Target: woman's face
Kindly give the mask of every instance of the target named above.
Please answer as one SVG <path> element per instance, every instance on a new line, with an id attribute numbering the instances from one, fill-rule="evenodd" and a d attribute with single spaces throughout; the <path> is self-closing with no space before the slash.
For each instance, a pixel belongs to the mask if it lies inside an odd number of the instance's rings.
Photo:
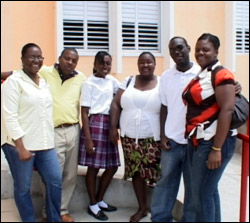
<path id="1" fill-rule="evenodd" d="M 32 47 L 28 48 L 25 54 L 21 59 L 22 59 L 23 66 L 23 70 L 28 74 L 37 74 L 41 67 L 42 67 L 44 58 L 42 57 L 42 53 L 40 49 L 37 47 Z"/>
<path id="2" fill-rule="evenodd" d="M 112 60 L 110 56 L 106 55 L 105 55 L 103 60 L 103 64 L 100 64 L 97 60 L 96 62 L 94 66 L 95 66 L 96 72 L 96 76 L 104 77 L 108 74 L 110 73 L 112 64 Z"/>
<path id="3" fill-rule="evenodd" d="M 140 75 L 147 77 L 154 75 L 154 72 L 156 64 L 153 57 L 149 54 L 145 54 L 140 57 L 139 56 L 138 63 L 138 68 Z"/>
<path id="4" fill-rule="evenodd" d="M 203 69 L 207 67 L 209 65 L 214 61 L 217 59 L 218 54 L 218 50 L 215 49 L 212 43 L 208 40 L 201 40 L 197 42 L 195 48 L 195 57 L 197 62 L 201 67 Z"/>

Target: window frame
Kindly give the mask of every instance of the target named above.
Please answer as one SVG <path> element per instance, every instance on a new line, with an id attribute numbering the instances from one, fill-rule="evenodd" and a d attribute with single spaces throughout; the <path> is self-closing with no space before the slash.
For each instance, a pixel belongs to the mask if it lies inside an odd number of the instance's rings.
<path id="1" fill-rule="evenodd" d="M 235 40 L 235 46 L 236 55 L 248 55 L 249 53 L 249 2 L 247 1 L 234 1 L 234 14 L 235 26 L 234 30 Z M 248 29 L 248 51 L 246 48 L 247 43 L 246 40 L 245 35 L 246 37 L 247 27 Z M 248 16 L 247 18 L 246 11 L 246 5 L 248 2 Z M 239 7 L 239 4 L 242 4 L 241 12 L 237 7 Z M 242 37 L 237 38 L 238 35 L 242 35 Z M 246 21 L 248 18 L 248 22 Z M 239 33 L 237 32 L 241 32 L 241 34 Z M 236 49 L 239 48 L 241 49 Z M 238 43 L 239 41 L 239 45 Z"/>
<path id="2" fill-rule="evenodd" d="M 122 35 L 125 33 L 122 31 L 127 29 L 123 27 L 125 25 L 133 27 L 134 28 L 127 28 L 128 32 L 128 36 L 129 35 L 129 31 L 133 31 L 130 34 L 135 36 L 135 37 L 134 41 L 130 43 L 135 45 L 134 46 L 130 48 L 136 48 L 134 49 L 129 49 L 129 46 L 127 50 L 123 45 L 124 44 L 129 44 L 128 39 L 129 41 L 129 37 L 126 37 L 128 38 L 122 36 L 122 50 L 124 55 L 129 56 L 135 54 L 139 54 L 144 51 L 149 51 L 155 54 L 157 54 L 161 55 L 162 50 L 161 43 L 161 27 L 162 21 L 161 17 L 162 13 L 162 3 L 161 1 L 157 1 L 158 5 L 158 13 L 160 14 L 157 19 L 159 23 L 160 24 L 154 25 L 151 24 L 145 21 L 148 19 L 143 20 L 139 18 L 145 16 L 143 13 L 139 14 L 140 11 L 144 11 L 145 9 L 146 11 L 149 6 L 150 5 L 146 5 L 142 6 L 140 2 L 136 2 L 134 7 L 134 18 L 124 18 L 123 14 L 122 16 L 122 23 L 121 25 Z M 140 49 L 140 44 L 141 40 L 145 40 L 148 41 L 147 38 L 148 38 L 146 34 L 148 31 L 149 35 L 157 35 L 157 41 L 158 49 Z M 122 13 L 127 12 L 129 15 L 130 11 L 130 5 L 125 5 L 126 9 L 123 9 L 123 3 L 122 5 Z M 149 40 L 152 42 L 155 40 L 153 38 Z M 123 39 L 127 39 L 127 41 L 123 41 Z M 153 28 L 150 30 L 149 26 Z M 154 34 L 155 30 L 157 34 Z"/>
<path id="3" fill-rule="evenodd" d="M 108 1 L 108 9 L 109 13 L 108 17 L 109 21 L 109 53 L 113 56 L 112 69 L 114 73 L 121 74 L 123 69 L 122 67 L 123 63 L 122 61 L 124 57 L 138 57 L 141 52 L 124 52 L 122 49 L 122 8 L 121 1 Z M 159 52 L 152 52 L 157 57 L 161 57 L 164 59 L 163 64 L 163 68 L 166 69 L 172 65 L 173 63 L 169 56 L 168 47 L 168 42 L 170 38 L 174 35 L 174 1 L 160 1 L 161 18 L 160 16 L 161 25 L 159 29 L 160 48 Z M 62 2 L 58 1 L 56 4 L 56 28 L 57 26 L 56 34 L 56 38 L 57 42 L 56 46 L 57 54 L 58 58 L 63 49 L 63 11 Z M 81 51 L 78 56 L 95 56 L 96 51 L 91 52 L 89 51 Z M 165 29 L 161 29 L 164 20 Z"/>
<path id="4" fill-rule="evenodd" d="M 60 1 L 58 2 L 57 3 L 57 47 L 57 53 L 58 51 L 61 52 L 64 48 L 64 27 L 63 22 L 64 24 L 63 11 L 63 3 L 64 2 Z M 110 46 L 111 44 L 109 39 L 108 43 L 108 48 L 99 48 L 93 49 L 95 48 L 89 49 L 87 48 L 89 43 L 86 37 L 89 38 L 89 37 L 90 36 L 86 35 L 85 30 L 87 30 L 89 28 L 87 23 L 84 23 L 83 26 L 84 27 L 83 34 L 83 49 L 76 48 L 79 54 L 79 56 L 95 56 L 96 52 L 100 50 L 109 51 L 110 51 Z M 109 9 L 109 1 L 106 1 L 108 5 L 107 4 L 108 12 L 107 16 L 108 22 L 108 27 L 107 25 L 108 33 L 108 40 L 109 38 L 110 33 L 109 14 L 110 14 Z M 85 16 L 84 21 L 87 21 L 87 19 Z"/>

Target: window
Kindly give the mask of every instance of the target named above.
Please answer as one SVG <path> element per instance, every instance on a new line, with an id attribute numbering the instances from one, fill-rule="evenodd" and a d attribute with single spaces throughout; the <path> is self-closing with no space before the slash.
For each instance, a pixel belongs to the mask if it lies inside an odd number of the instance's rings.
<path id="1" fill-rule="evenodd" d="M 63 48 L 72 47 L 76 48 L 80 52 L 86 51 L 107 50 L 109 49 L 109 43 L 108 20 L 108 1 L 63 1 L 62 9 L 63 11 Z"/>
<path id="2" fill-rule="evenodd" d="M 236 38 L 236 53 L 249 53 L 249 2 L 247 1 L 237 1 L 235 6 L 236 15 L 235 20 L 235 24 L 236 28 L 235 32 Z"/>
<path id="3" fill-rule="evenodd" d="M 159 29 L 160 25 L 160 1 L 123 1 L 122 4 L 122 47 L 124 51 L 143 51 L 147 50 L 155 52 L 160 52 L 160 33 Z"/>

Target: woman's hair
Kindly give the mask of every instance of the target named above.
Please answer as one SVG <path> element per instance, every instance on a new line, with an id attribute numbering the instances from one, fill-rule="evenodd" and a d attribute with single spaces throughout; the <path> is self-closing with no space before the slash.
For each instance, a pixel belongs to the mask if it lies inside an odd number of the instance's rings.
<path id="1" fill-rule="evenodd" d="M 24 45 L 21 52 L 21 56 L 24 57 L 27 52 L 29 48 L 34 47 L 39 48 L 41 51 L 41 49 L 37 44 L 33 43 L 29 43 L 25 45 Z"/>
<path id="2" fill-rule="evenodd" d="M 143 52 L 139 55 L 138 60 L 143 56 L 143 55 L 148 54 L 153 58 L 154 62 L 156 62 L 155 56 L 150 52 Z"/>
<path id="3" fill-rule="evenodd" d="M 111 56 L 108 52 L 104 51 L 100 51 L 95 55 L 94 64 L 95 65 L 96 63 L 103 64 L 104 64 L 104 57 L 106 56 L 110 56 L 108 57 L 112 58 Z M 96 70 L 94 66 L 93 70 L 93 73 L 96 73 Z"/>
<path id="4" fill-rule="evenodd" d="M 198 38 L 197 42 L 201 40 L 207 40 L 212 43 L 215 49 L 218 50 L 220 46 L 220 41 L 218 37 L 209 33 L 205 33 L 203 34 Z"/>

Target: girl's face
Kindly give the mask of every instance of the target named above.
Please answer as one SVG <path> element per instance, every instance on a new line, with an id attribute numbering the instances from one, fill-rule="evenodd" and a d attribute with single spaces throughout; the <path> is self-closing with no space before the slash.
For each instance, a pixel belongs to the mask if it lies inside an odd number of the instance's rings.
<path id="1" fill-rule="evenodd" d="M 154 60 L 150 54 L 145 54 L 141 56 L 138 60 L 138 68 L 140 75 L 142 75 L 146 77 L 154 75 L 154 72 L 156 64 Z"/>
<path id="2" fill-rule="evenodd" d="M 218 54 L 218 50 L 215 49 L 212 43 L 208 40 L 201 40 L 197 42 L 195 48 L 195 56 L 197 63 L 202 67 L 200 68 L 204 69 L 208 66 L 214 61 L 217 59 Z"/>
<path id="3" fill-rule="evenodd" d="M 110 73 L 112 64 L 112 60 L 110 56 L 106 55 L 105 54 L 103 61 L 103 62 L 101 65 L 97 60 L 94 65 L 94 66 L 96 70 L 96 76 L 100 77 L 104 77 L 108 74 Z"/>

